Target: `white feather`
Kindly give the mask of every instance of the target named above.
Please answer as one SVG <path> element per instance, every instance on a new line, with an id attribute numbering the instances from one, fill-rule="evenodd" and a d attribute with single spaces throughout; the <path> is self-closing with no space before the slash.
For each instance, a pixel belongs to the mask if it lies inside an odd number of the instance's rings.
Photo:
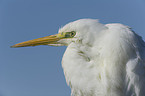
<path id="1" fill-rule="evenodd" d="M 72 92 L 72 96 L 144 96 L 145 92 L 145 59 L 144 55 L 145 51 L 144 46 L 144 42 L 140 36 L 139 36 L 135 33 L 128 27 L 124 25 L 120 24 L 108 24 L 104 25 L 99 23 L 98 20 L 90 19 L 82 19 L 75 21 L 68 24 L 59 30 L 60 34 L 62 32 L 67 32 L 76 31 L 76 35 L 73 39 L 67 40 L 64 42 L 69 42 L 65 53 L 62 60 L 62 65 L 67 83 L 71 88 Z"/>

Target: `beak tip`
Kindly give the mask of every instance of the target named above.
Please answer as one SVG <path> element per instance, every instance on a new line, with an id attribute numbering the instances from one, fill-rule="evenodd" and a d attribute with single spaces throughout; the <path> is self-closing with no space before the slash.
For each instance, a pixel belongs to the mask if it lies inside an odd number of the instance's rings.
<path id="1" fill-rule="evenodd" d="M 10 46 L 10 48 L 16 48 L 16 46 L 12 45 L 14 46 Z"/>
<path id="2" fill-rule="evenodd" d="M 12 48 L 17 48 L 21 46 L 13 45 L 9 47 Z"/>

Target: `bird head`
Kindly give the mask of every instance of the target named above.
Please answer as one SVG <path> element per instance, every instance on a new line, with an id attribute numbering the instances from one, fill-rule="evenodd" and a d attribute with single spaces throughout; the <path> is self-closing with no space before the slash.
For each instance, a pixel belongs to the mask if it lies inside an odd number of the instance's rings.
<path id="1" fill-rule="evenodd" d="M 60 28 L 58 34 L 48 36 L 44 37 L 31 40 L 30 40 L 16 44 L 10 47 L 13 47 L 11 48 L 22 47 L 35 46 L 42 45 L 59 46 L 68 46 L 70 43 L 78 41 L 82 41 L 82 39 L 84 43 L 92 42 L 94 39 L 94 33 L 95 35 L 97 30 L 98 32 L 103 28 L 102 24 L 98 23 L 98 20 L 90 19 L 82 19 L 72 22 L 69 23 L 64 26 L 65 27 Z"/>

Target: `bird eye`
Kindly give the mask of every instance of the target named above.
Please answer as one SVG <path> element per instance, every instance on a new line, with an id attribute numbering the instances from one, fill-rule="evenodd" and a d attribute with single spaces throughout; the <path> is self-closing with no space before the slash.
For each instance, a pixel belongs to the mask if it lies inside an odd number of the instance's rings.
<path id="1" fill-rule="evenodd" d="M 77 34 L 76 33 L 75 31 L 71 31 L 70 33 L 71 37 L 73 37 Z"/>
<path id="2" fill-rule="evenodd" d="M 74 31 L 70 31 L 72 32 L 66 32 L 65 37 L 67 38 L 71 38 L 75 36 L 76 34 L 76 32 Z"/>

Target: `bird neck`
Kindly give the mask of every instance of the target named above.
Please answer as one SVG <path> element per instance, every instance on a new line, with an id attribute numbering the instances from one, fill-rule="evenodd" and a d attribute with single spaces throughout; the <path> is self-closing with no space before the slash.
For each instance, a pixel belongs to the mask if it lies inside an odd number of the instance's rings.
<path id="1" fill-rule="evenodd" d="M 84 93 L 89 95 L 93 94 L 89 92 L 86 92 L 90 90 L 90 89 L 95 91 L 98 90 L 99 92 L 103 92 L 100 94 L 104 94 L 108 93 L 108 91 L 115 89 L 117 90 L 115 93 L 119 90 L 120 94 L 124 94 L 120 92 L 122 92 L 125 76 L 125 60 L 120 59 L 118 58 L 122 58 L 125 54 L 119 55 L 118 52 L 113 51 L 113 50 L 109 52 L 104 52 L 104 50 L 109 50 L 104 48 L 107 48 L 107 46 L 103 46 L 101 49 L 99 45 L 97 46 L 77 46 L 74 44 L 70 44 L 72 45 L 69 45 L 63 57 L 62 64 L 67 83 L 72 89 L 74 91 L 75 89 L 75 92 L 82 91 L 82 89 L 84 89 L 86 93 Z M 105 91 L 106 89 L 106 93 L 102 93 Z"/>

